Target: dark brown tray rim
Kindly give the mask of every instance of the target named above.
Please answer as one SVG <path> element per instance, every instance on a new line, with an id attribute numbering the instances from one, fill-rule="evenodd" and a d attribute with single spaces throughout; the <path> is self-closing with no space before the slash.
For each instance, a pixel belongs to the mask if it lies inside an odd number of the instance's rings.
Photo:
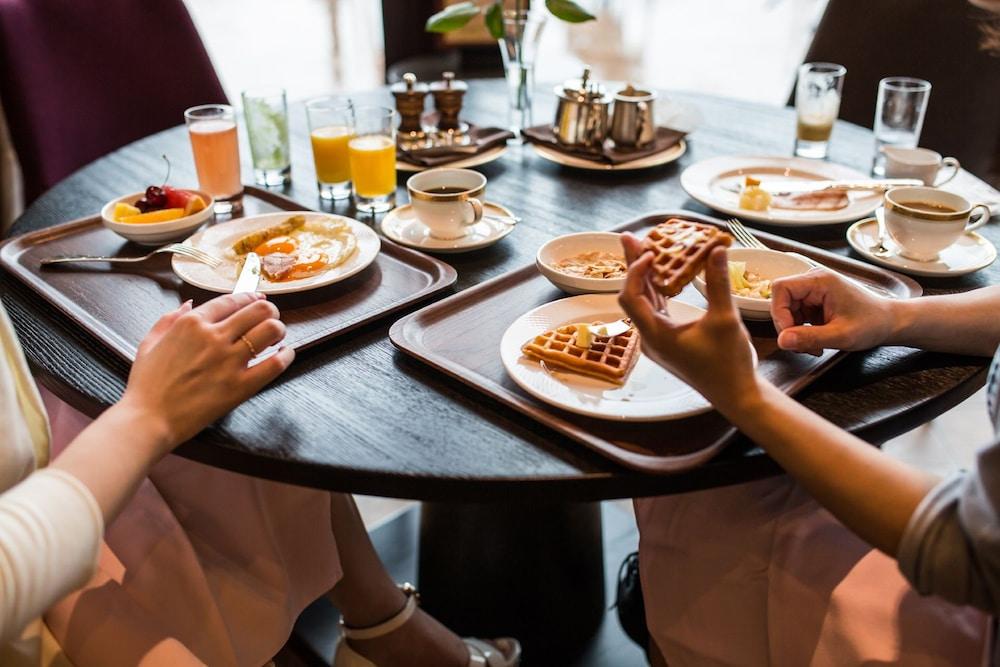
<path id="1" fill-rule="evenodd" d="M 0 243 L 0 266 L 80 326 L 95 336 L 118 356 L 131 363 L 137 350 L 92 314 L 61 293 L 53 291 L 42 277 L 24 268 L 16 259 L 26 247 L 40 245 L 51 237 L 63 237 L 76 233 L 76 228 L 85 229 L 102 223 L 100 214 L 84 217 L 11 238 Z M 381 251 L 412 268 L 433 278 L 429 285 L 392 305 L 324 330 L 297 341 L 293 347 L 297 350 L 303 350 L 340 336 L 375 321 L 396 313 L 452 286 L 457 280 L 457 272 L 452 266 L 432 256 L 407 248 L 380 235 Z M 285 196 L 252 186 L 245 186 L 244 195 L 248 194 L 283 210 L 316 211 Z M 419 265 L 427 267 L 424 271 Z"/>
<path id="2" fill-rule="evenodd" d="M 719 439 L 696 451 L 676 456 L 652 456 L 626 450 L 609 441 L 593 435 L 569 420 L 577 416 L 535 400 L 520 390 L 510 390 L 446 357 L 427 351 L 412 337 L 421 319 L 432 314 L 447 318 L 467 299 L 480 292 L 497 292 L 538 276 L 537 266 L 530 264 L 502 275 L 429 305 L 400 319 L 390 328 L 389 335 L 392 344 L 405 353 L 559 432 L 624 466 L 644 473 L 669 474 L 684 471 L 708 461 L 728 445 L 738 433 L 735 427 L 728 429 Z M 855 276 L 880 275 L 899 282 L 909 293 L 907 299 L 922 295 L 922 287 L 909 277 L 770 233 L 753 230 L 753 234 L 768 245 L 784 245 L 818 261 L 849 266 Z M 724 221 L 696 212 L 683 210 L 669 210 L 644 214 L 609 230 L 619 232 L 651 225 L 655 219 L 679 217 L 724 227 Z M 795 395 L 848 355 L 838 351 L 823 363 L 792 382 L 784 384 L 781 389 L 790 395 Z"/>

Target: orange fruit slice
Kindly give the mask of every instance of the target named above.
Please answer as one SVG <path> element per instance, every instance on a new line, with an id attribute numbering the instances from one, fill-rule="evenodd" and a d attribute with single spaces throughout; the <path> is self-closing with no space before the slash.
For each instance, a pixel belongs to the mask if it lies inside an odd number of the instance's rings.
<path id="1" fill-rule="evenodd" d="M 167 208 L 134 215 L 124 216 L 117 221 L 132 224 L 145 224 L 169 221 L 178 219 L 186 216 L 184 209 L 180 208 Z"/>
<path id="2" fill-rule="evenodd" d="M 114 206 L 113 217 L 114 221 L 121 221 L 125 217 L 137 215 L 141 213 L 140 209 L 130 204 L 123 202 L 119 202 Z"/>

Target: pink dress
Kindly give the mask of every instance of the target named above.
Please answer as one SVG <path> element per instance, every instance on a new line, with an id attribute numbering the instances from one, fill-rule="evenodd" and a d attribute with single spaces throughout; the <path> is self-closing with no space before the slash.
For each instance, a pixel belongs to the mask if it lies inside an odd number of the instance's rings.
<path id="1" fill-rule="evenodd" d="M 670 667 L 716 665 L 833 666 L 871 664 L 897 664 L 911 666 L 984 664 L 989 617 L 972 608 L 955 606 L 938 598 L 920 596 L 901 575 L 895 561 L 867 545 L 821 507 L 788 476 L 780 477 L 689 494 L 636 500 L 635 505 L 640 532 L 640 567 L 649 629 Z"/>
<path id="2" fill-rule="evenodd" d="M 157 464 L 118 518 L 107 527 L 97 572 L 86 587 L 62 600 L 45 615 L 45 621 L 75 667 L 112 667 L 142 664 L 179 666 L 197 665 L 258 667 L 268 662 L 288 639 L 293 623 L 302 609 L 334 586 L 342 575 L 330 522 L 329 493 L 241 476 L 170 455 Z M 91 420 L 42 390 L 52 426 L 53 454 L 58 453 Z"/>

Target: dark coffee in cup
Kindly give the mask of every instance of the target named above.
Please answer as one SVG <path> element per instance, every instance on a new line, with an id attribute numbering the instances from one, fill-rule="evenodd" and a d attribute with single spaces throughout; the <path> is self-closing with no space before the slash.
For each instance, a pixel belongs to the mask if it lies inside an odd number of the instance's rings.
<path id="1" fill-rule="evenodd" d="M 957 213 L 959 209 L 954 208 L 938 202 L 922 201 L 899 201 L 900 205 L 916 210 L 933 213 L 941 213 L 945 214 L 952 213 Z"/>
<path id="2" fill-rule="evenodd" d="M 432 194 L 438 195 L 463 193 L 468 191 L 468 188 L 464 187 L 444 186 L 437 186 L 439 187 L 429 188 L 427 191 Z"/>

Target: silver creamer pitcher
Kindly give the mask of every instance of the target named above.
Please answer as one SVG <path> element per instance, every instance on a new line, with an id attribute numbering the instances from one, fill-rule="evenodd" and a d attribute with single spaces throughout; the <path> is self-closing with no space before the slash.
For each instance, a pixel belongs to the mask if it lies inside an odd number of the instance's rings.
<path id="1" fill-rule="evenodd" d="M 635 89 L 631 84 L 614 96 L 614 107 L 611 126 L 611 137 L 615 143 L 616 147 L 627 148 L 639 148 L 647 146 L 655 140 L 656 134 L 656 127 L 654 117 L 654 102 L 657 96 L 655 92 Z"/>
<path id="2" fill-rule="evenodd" d="M 562 145 L 599 150 L 607 137 L 611 98 L 605 94 L 602 85 L 590 79 L 591 73 L 590 68 L 585 68 L 581 79 L 568 81 L 554 89 L 558 102 L 553 131 L 556 138 Z"/>

